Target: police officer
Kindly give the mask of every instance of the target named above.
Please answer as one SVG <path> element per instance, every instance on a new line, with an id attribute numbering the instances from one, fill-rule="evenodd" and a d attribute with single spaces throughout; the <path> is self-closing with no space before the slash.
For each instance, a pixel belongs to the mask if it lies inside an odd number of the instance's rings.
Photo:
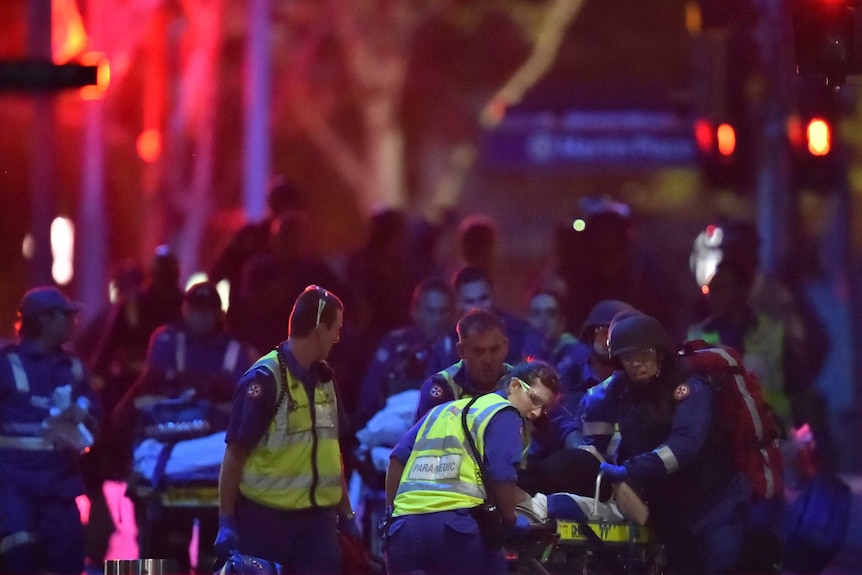
<path id="1" fill-rule="evenodd" d="M 706 382 L 684 373 L 680 364 L 675 362 L 671 343 L 662 325 L 652 317 L 641 314 L 626 314 L 610 325 L 609 350 L 617 368 L 607 385 L 599 388 L 586 405 L 583 427 L 584 441 L 604 453 L 617 422 L 621 436 L 615 464 L 603 463 L 604 476 L 614 482 L 626 482 L 642 495 L 649 508 L 654 527 L 667 552 L 668 573 L 732 573 L 740 559 L 750 494 L 750 488 L 733 464 L 728 446 L 713 408 L 713 391 Z"/>
<path id="2" fill-rule="evenodd" d="M 128 423 L 138 420 L 138 407 L 157 404 L 162 400 L 184 399 L 194 403 L 200 400 L 212 403 L 213 409 L 207 413 L 210 433 L 225 430 L 235 383 L 254 361 L 257 354 L 251 347 L 225 332 L 221 298 L 212 282 L 200 282 L 186 290 L 182 307 L 182 322 L 161 326 L 153 334 L 143 374 L 121 400 L 112 414 L 113 429 L 130 433 L 136 428 Z M 138 530 L 142 556 L 176 559 L 179 570 L 187 571 L 190 565 L 188 550 L 194 518 L 199 519 L 200 531 L 199 541 L 212 541 L 217 531 L 217 515 L 212 509 L 185 508 L 154 509 L 145 498 L 136 502 L 138 515 L 143 521 Z M 208 542 L 198 553 L 199 565 L 211 566 Z"/>
<path id="3" fill-rule="evenodd" d="M 0 573 L 31 574 L 42 572 L 78 575 L 84 570 L 84 537 L 79 511 L 74 498 L 84 493 L 84 485 L 77 466 L 77 457 L 92 445 L 94 430 L 101 415 L 97 395 L 91 387 L 81 360 L 63 347 L 72 335 L 79 306 L 54 287 L 37 287 L 26 292 L 19 306 L 17 327 L 19 342 L 0 350 Z"/>
<path id="4" fill-rule="evenodd" d="M 386 502 L 392 506 L 391 518 L 385 527 L 387 540 L 386 560 L 387 572 L 393 575 L 404 573 L 501 574 L 507 571 L 501 547 L 485 540 L 471 510 L 488 499 L 497 505 L 505 527 L 516 532 L 527 526 L 524 516 L 516 517 L 515 506 L 530 497 L 516 485 L 516 470 L 522 455 L 523 418 L 533 419 L 554 403 L 559 387 L 557 376 L 551 367 L 541 362 L 529 362 L 518 366 L 503 379 L 502 390 L 475 398 L 466 398 L 434 408 L 407 433 L 392 452 L 386 479 Z M 478 466 L 473 453 L 481 454 L 482 460 Z M 461 415 L 466 410 L 466 432 Z"/>
<path id="5" fill-rule="evenodd" d="M 561 390 L 559 402 L 546 416 L 535 420 L 528 457 L 528 464 L 538 461 L 566 447 L 576 447 L 581 441 L 579 416 L 581 400 L 589 389 L 607 379 L 614 371 L 608 351 L 608 328 L 615 315 L 620 312 L 634 309 L 628 304 L 618 300 L 604 300 L 594 305 L 583 325 L 577 343 L 564 347 L 555 366 L 560 376 Z M 544 297 L 545 304 L 550 309 L 551 301 Z M 542 304 L 534 299 L 531 308 Z M 561 309 L 560 322 L 564 321 Z M 555 298 L 558 306 L 562 300 Z"/>
<path id="6" fill-rule="evenodd" d="M 220 560 L 226 560 L 231 550 L 280 563 L 287 573 L 320 574 L 340 574 L 341 564 L 337 528 L 352 537 L 360 538 L 345 487 L 338 438 L 339 409 L 332 372 L 325 360 L 339 339 L 344 314 L 342 300 L 319 286 L 309 286 L 297 298 L 290 316 L 288 339 L 255 363 L 238 381 L 226 440 L 227 444 L 219 480 L 220 529 L 214 545 Z"/>
<path id="7" fill-rule="evenodd" d="M 490 311 L 475 309 L 466 314 L 457 324 L 458 341 L 456 347 L 460 360 L 430 377 L 422 384 L 417 411 L 417 420 L 433 407 L 442 403 L 467 397 L 472 397 L 491 392 L 501 377 L 511 369 L 510 365 L 504 362 L 509 347 L 503 320 Z"/>
<path id="8" fill-rule="evenodd" d="M 432 346 L 437 339 L 448 333 L 452 326 L 453 298 L 451 288 L 444 280 L 431 277 L 420 281 L 414 289 L 411 310 L 413 325 L 394 330 L 385 336 L 375 354 L 362 381 L 360 401 L 355 428 L 360 428 L 376 413 L 383 408 L 388 397 L 409 389 L 418 389 L 424 381 L 426 368 Z"/>

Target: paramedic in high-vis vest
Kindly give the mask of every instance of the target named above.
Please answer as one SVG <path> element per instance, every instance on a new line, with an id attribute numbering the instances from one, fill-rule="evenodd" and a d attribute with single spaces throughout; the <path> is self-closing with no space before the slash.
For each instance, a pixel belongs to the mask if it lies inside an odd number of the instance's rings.
<path id="1" fill-rule="evenodd" d="M 511 536 L 522 532 L 530 525 L 524 516 L 516 516 L 515 505 L 530 498 L 516 484 L 516 472 L 524 453 L 524 418 L 535 419 L 553 405 L 559 391 L 559 380 L 552 367 L 537 360 L 519 365 L 501 379 L 499 391 L 462 399 L 435 407 L 406 434 L 392 452 L 386 479 L 386 498 L 391 514 L 384 523 L 387 571 L 390 575 L 407 574 L 504 574 L 507 569 L 501 546 L 487 545 L 470 510 L 488 500 L 497 505 L 505 528 Z M 462 413 L 467 409 L 466 422 L 477 453 L 482 457 L 481 471 L 472 457 L 474 452 L 464 428 Z"/>
<path id="2" fill-rule="evenodd" d="M 336 574 L 341 572 L 338 530 L 351 537 L 360 537 L 345 489 L 338 435 L 339 426 L 345 424 L 339 412 L 332 370 L 325 360 L 339 339 L 344 313 L 343 304 L 337 296 L 319 286 L 309 286 L 296 299 L 289 320 L 289 338 L 260 359 L 243 375 L 236 387 L 233 410 L 226 438 L 227 445 L 219 480 L 219 500 L 220 528 L 214 545 L 221 563 L 234 551 L 282 564 L 285 573 Z"/>
<path id="3" fill-rule="evenodd" d="M 674 360 L 673 347 L 662 325 L 649 315 L 623 312 L 611 322 L 609 334 L 609 353 L 618 368 L 604 386 L 597 386 L 584 402 L 583 441 L 604 453 L 618 424 L 621 438 L 614 463 L 601 463 L 605 478 L 615 483 L 625 482 L 638 493 L 649 507 L 651 523 L 666 550 L 668 574 L 736 573 L 742 553 L 751 488 L 731 459 L 730 445 L 714 412 L 713 390 L 708 383 L 685 372 L 681 363 Z"/>
<path id="4" fill-rule="evenodd" d="M 421 386 L 416 418 L 418 420 L 433 407 L 449 401 L 481 395 L 493 391 L 499 379 L 511 370 L 511 366 L 505 362 L 508 346 L 504 321 L 497 314 L 486 310 L 475 309 L 470 311 L 459 320 L 456 327 L 458 338 L 456 349 L 460 360 L 428 378 Z"/>
<path id="5" fill-rule="evenodd" d="M 71 339 L 80 306 L 54 287 L 37 287 L 26 292 L 19 306 L 17 327 L 19 342 L 0 349 L 0 573 L 29 575 L 40 573 L 79 575 L 84 569 L 85 544 L 81 518 L 75 499 L 85 491 L 77 459 L 92 446 L 101 410 L 97 395 L 91 386 L 81 360 L 62 346 Z"/>

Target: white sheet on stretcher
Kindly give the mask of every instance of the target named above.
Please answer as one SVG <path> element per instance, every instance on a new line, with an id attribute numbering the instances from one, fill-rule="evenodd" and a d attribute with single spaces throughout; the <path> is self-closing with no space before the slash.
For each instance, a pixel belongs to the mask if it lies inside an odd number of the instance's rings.
<path id="1" fill-rule="evenodd" d="M 165 467 L 164 476 L 169 481 L 176 479 L 211 477 L 217 481 L 219 470 L 225 453 L 225 431 L 203 437 L 179 442 L 175 444 Z M 154 471 L 165 444 L 153 439 L 145 439 L 135 450 L 133 456 L 133 469 L 143 477 L 152 482 Z"/>
<path id="2" fill-rule="evenodd" d="M 626 520 L 613 501 L 596 503 L 594 498 L 569 493 L 559 494 L 570 497 L 581 509 L 587 518 L 592 521 L 615 522 L 622 522 Z M 534 497 L 525 502 L 518 504 L 517 509 L 525 511 L 540 521 L 545 521 L 548 517 L 547 495 L 538 492 Z M 556 519 L 567 519 L 560 517 Z"/>

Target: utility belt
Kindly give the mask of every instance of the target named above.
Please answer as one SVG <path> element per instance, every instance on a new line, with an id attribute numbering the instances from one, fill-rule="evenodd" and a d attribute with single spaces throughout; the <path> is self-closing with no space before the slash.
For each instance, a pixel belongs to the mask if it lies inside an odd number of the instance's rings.
<path id="1" fill-rule="evenodd" d="M 56 446 L 51 442 L 41 437 L 25 436 L 0 436 L 0 448 L 7 449 L 11 449 L 35 451 L 51 451 L 56 450 Z"/>

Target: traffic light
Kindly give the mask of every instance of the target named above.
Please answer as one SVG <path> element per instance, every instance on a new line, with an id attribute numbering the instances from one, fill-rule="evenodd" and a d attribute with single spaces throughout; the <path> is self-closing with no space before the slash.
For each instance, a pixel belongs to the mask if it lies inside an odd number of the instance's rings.
<path id="1" fill-rule="evenodd" d="M 833 140 L 834 128 L 831 120 L 823 116 L 816 116 L 795 114 L 787 120 L 787 136 L 790 143 L 793 155 L 793 176 L 797 186 L 809 189 L 827 191 L 837 180 L 840 174 L 840 167 L 836 157 Z"/>
<path id="2" fill-rule="evenodd" d="M 749 171 L 746 159 L 746 138 L 740 134 L 740 127 L 734 123 L 726 121 L 718 121 L 707 118 L 698 118 L 694 123 L 694 136 L 701 160 L 702 173 L 709 184 L 714 186 L 738 189 L 743 188 Z"/>
<path id="3" fill-rule="evenodd" d="M 858 6 L 854 0 L 796 0 L 792 17 L 794 54 L 799 73 L 824 75 L 828 85 L 837 87 L 845 83 L 848 75 L 862 73 L 862 7 Z"/>

